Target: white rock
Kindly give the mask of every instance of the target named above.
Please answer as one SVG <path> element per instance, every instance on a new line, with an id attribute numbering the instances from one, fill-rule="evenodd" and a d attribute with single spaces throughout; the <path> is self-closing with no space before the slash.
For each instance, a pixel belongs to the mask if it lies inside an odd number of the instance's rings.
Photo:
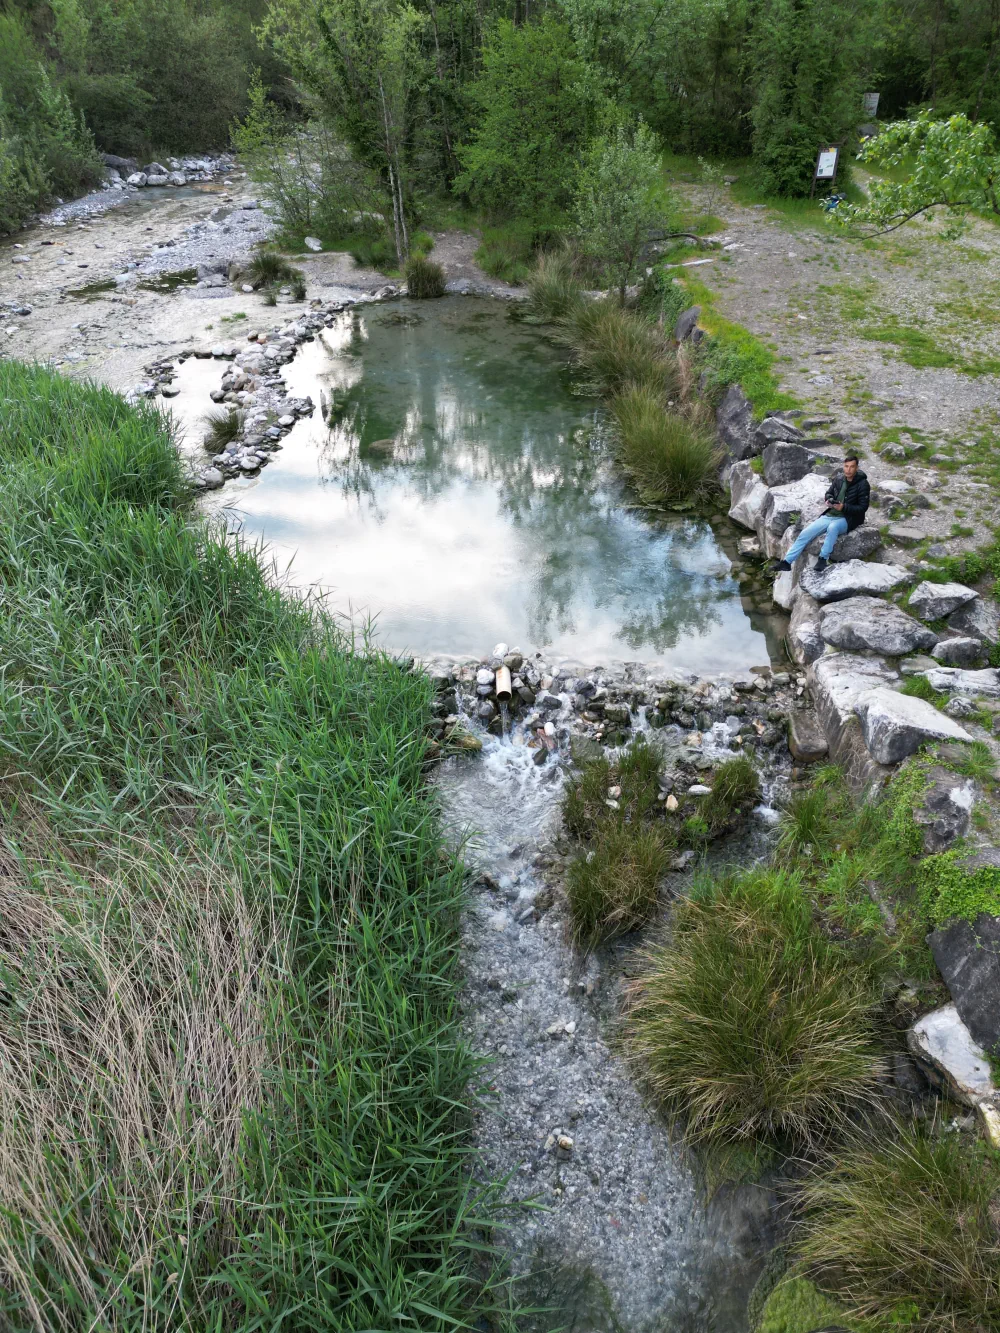
<path id="1" fill-rule="evenodd" d="M 823 573 L 817 574 L 812 568 L 804 571 L 800 579 L 801 588 L 821 603 L 843 600 L 857 596 L 885 594 L 907 582 L 910 576 L 904 567 L 888 564 L 879 564 L 853 559 L 840 563 L 831 563 Z"/>
<path id="2" fill-rule="evenodd" d="M 940 584 L 925 582 L 919 584 L 910 595 L 909 608 L 922 619 L 927 621 L 946 617 L 966 604 L 975 600 L 978 595 L 975 591 L 963 585 L 955 583 Z"/>
<path id="3" fill-rule="evenodd" d="M 793 660 L 800 665 L 808 665 L 821 656 L 825 649 L 825 645 L 820 629 L 821 608 L 818 602 L 806 592 L 798 590 L 795 598 L 787 636 L 788 645 Z"/>
<path id="4" fill-rule="evenodd" d="M 213 467 L 207 469 L 200 475 L 206 489 L 217 489 L 223 486 L 225 480 L 224 475 L 218 468 Z"/>
<path id="5" fill-rule="evenodd" d="M 766 555 L 771 559 L 778 554 L 780 540 L 788 527 L 799 519 L 810 520 L 818 514 L 822 507 L 829 480 L 823 477 L 809 475 L 797 481 L 768 489 L 758 516 L 756 528 Z"/>
<path id="6" fill-rule="evenodd" d="M 694 784 L 688 787 L 688 794 L 694 796 L 705 796 L 711 793 L 712 788 L 702 784 Z"/>
<path id="7" fill-rule="evenodd" d="M 144 187 L 147 183 L 147 177 L 145 173 L 141 172 L 135 172 L 128 176 L 126 183 L 131 186 L 136 187 Z"/>
<path id="8" fill-rule="evenodd" d="M 861 596 L 833 602 L 827 605 L 822 611 L 821 632 L 826 643 L 838 648 L 853 651 L 870 651 L 892 657 L 898 657 L 933 648 L 938 638 L 930 629 L 908 615 L 892 603 L 877 598 Z"/>
<path id="9" fill-rule="evenodd" d="M 900 679 L 883 659 L 846 653 L 824 653 L 808 667 L 806 678 L 821 726 L 829 742 L 831 756 L 837 763 L 853 749 L 851 735 L 853 731 L 858 746 L 863 747 L 855 706 L 861 695 L 880 686 L 890 686 Z"/>
<path id="10" fill-rule="evenodd" d="M 902 694 L 885 687 L 879 687 L 860 695 L 856 700 L 855 709 L 861 721 L 862 733 L 868 749 L 876 762 L 886 765 L 899 763 L 928 741 L 949 740 L 971 742 L 972 738 L 964 729 L 925 700 Z"/>
<path id="11" fill-rule="evenodd" d="M 501 642 L 496 644 L 490 656 L 503 658 L 509 654 L 509 647 L 505 642 Z"/>
<path id="12" fill-rule="evenodd" d="M 731 506 L 728 512 L 730 518 L 742 526 L 754 531 L 768 490 L 758 474 L 752 469 L 749 461 L 738 461 L 731 466 L 729 479 Z"/>
<path id="13" fill-rule="evenodd" d="M 994 1147 L 1000 1147 L 1000 1095 L 992 1079 L 989 1059 L 973 1038 L 953 1003 L 923 1016 L 907 1033 L 908 1046 L 916 1058 L 930 1066 L 956 1100 L 975 1108 L 980 1114 L 984 1128 Z"/>
<path id="14" fill-rule="evenodd" d="M 488 686 L 492 686 L 495 681 L 495 673 L 486 667 L 478 669 L 476 677 L 477 685 Z"/>
<path id="15" fill-rule="evenodd" d="M 795 569 L 781 572 L 775 579 L 772 592 L 774 602 L 785 610 L 792 610 L 799 594 L 798 582 Z"/>
<path id="16" fill-rule="evenodd" d="M 323 247 L 321 240 L 318 238 L 310 236 L 306 236 L 304 239 L 304 244 L 310 251 L 317 252 L 322 251 Z"/>
<path id="17" fill-rule="evenodd" d="M 974 696 L 1000 697 L 1000 674 L 996 669 L 968 670 L 942 666 L 922 673 L 934 689 L 940 691 L 951 691 Z"/>

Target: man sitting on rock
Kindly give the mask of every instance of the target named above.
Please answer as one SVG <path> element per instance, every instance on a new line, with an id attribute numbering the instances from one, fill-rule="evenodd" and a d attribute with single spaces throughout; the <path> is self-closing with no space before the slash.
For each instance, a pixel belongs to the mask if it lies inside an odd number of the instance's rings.
<path id="1" fill-rule="evenodd" d="M 805 526 L 789 550 L 785 559 L 778 561 L 776 571 L 789 572 L 796 560 L 816 537 L 825 534 L 820 555 L 814 568 L 818 574 L 826 569 L 837 539 L 846 532 L 852 531 L 863 523 L 870 503 L 870 487 L 866 474 L 859 470 L 859 461 L 856 455 L 849 455 L 845 458 L 842 472 L 835 474 L 825 496 L 827 507 L 820 516 Z"/>

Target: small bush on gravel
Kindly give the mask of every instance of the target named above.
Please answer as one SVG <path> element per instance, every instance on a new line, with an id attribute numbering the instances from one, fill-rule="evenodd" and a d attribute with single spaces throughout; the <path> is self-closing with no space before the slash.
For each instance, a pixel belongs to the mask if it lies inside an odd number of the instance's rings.
<path id="1" fill-rule="evenodd" d="M 232 276 L 250 284 L 255 288 L 268 287 L 302 278 L 302 273 L 287 262 L 281 255 L 271 251 L 260 251 L 251 257 L 249 261 L 235 272 Z"/>
<path id="2" fill-rule="evenodd" d="M 803 1261 L 822 1286 L 830 1289 L 853 1317 L 883 1316 L 921 1333 L 984 1333 L 1000 1330 L 1000 1154 L 982 1144 L 966 1145 L 958 1136 L 934 1137 L 913 1129 L 891 1142 L 853 1148 L 806 1184 L 804 1194 L 806 1209 L 801 1247 Z"/>
<path id="3" fill-rule="evenodd" d="M 762 1145 L 777 1139 L 805 1143 L 821 1139 L 839 1125 L 848 1110 L 868 1096 L 881 1068 L 870 1022 L 875 998 L 870 974 L 814 928 L 798 877 L 776 869 L 705 882 L 675 908 L 671 941 L 653 950 L 631 991 L 630 1038 L 634 1058 L 664 1105 L 684 1118 L 691 1138 Z"/>
<path id="4" fill-rule="evenodd" d="M 413 255 L 407 262 L 405 268 L 405 276 L 409 297 L 416 299 L 434 299 L 445 296 L 446 284 L 444 270 L 440 265 L 419 255 Z"/>
<path id="5" fill-rule="evenodd" d="M 659 883 L 667 868 L 669 849 L 663 832 L 659 828 L 607 820 L 597 831 L 592 849 L 579 854 L 570 865 L 568 873 L 568 894 L 575 942 L 582 947 L 592 947 L 607 939 L 643 925 L 651 916 L 656 907 Z"/>
<path id="6" fill-rule="evenodd" d="M 699 498 L 716 487 L 720 452 L 710 432 L 682 415 L 667 411 L 662 392 L 648 382 L 638 386 L 628 386 L 613 399 L 611 409 L 618 427 L 620 459 L 644 498 L 652 500 L 690 500 Z"/>

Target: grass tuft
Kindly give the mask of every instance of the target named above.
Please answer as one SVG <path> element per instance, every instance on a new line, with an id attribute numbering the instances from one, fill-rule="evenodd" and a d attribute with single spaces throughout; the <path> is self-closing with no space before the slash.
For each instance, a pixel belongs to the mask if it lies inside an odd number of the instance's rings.
<path id="1" fill-rule="evenodd" d="M 817 1142 L 841 1125 L 848 1111 L 869 1096 L 881 1069 L 872 1027 L 874 997 L 870 977 L 814 928 L 798 877 L 774 869 L 710 881 L 674 909 L 671 940 L 648 954 L 644 972 L 632 986 L 629 1025 L 631 1050 L 650 1086 L 668 1108 L 683 1118 L 690 1138 L 724 1143 Z"/>
<path id="2" fill-rule="evenodd" d="M 639 387 L 665 396 L 675 383 L 673 358 L 658 331 L 639 314 L 622 308 L 615 298 L 603 298 L 572 306 L 562 322 L 564 336 L 576 350 L 580 363 L 599 392 L 609 396 L 621 393 L 629 387 Z"/>
<path id="3" fill-rule="evenodd" d="M 717 476 L 721 453 L 710 431 L 679 413 L 669 412 L 664 405 L 663 391 L 648 381 L 639 387 L 629 386 L 612 398 L 611 410 L 618 429 L 620 459 L 643 498 L 650 501 L 696 500 L 717 488 Z"/>
<path id="4" fill-rule="evenodd" d="M 527 305 L 529 315 L 539 322 L 554 323 L 570 319 L 584 303 L 581 286 L 575 274 L 572 254 L 568 249 L 562 249 L 540 255 L 533 270 L 527 278 L 529 295 Z"/>
<path id="5" fill-rule="evenodd" d="M 659 829 L 607 820 L 599 827 L 590 849 L 577 855 L 568 868 L 568 896 L 575 942 L 582 947 L 592 947 L 612 937 L 639 927 L 649 920 L 656 908 L 659 884 L 667 868 L 669 852 L 665 838 Z"/>
<path id="6" fill-rule="evenodd" d="M 431 299 L 444 297 L 446 288 L 444 269 L 437 263 L 419 255 L 413 255 L 407 262 L 405 268 L 405 276 L 409 297 L 416 299 Z"/>
<path id="7" fill-rule="evenodd" d="M 235 407 L 208 413 L 204 418 L 205 432 L 203 442 L 205 449 L 213 453 L 222 452 L 226 446 L 236 440 L 242 431 L 245 419 L 245 413 Z"/>
<path id="8" fill-rule="evenodd" d="M 914 1129 L 885 1144 L 853 1147 L 804 1186 L 806 1210 L 801 1245 L 803 1262 L 822 1287 L 830 1289 L 853 1317 L 893 1316 L 891 1322 L 931 1333 L 1000 1329 L 1000 1155 L 983 1144 L 966 1145 L 958 1135 L 934 1136 Z"/>
<path id="9" fill-rule="evenodd" d="M 302 272 L 291 265 L 278 253 L 265 250 L 254 254 L 247 263 L 241 266 L 233 276 L 253 286 L 255 290 L 261 288 L 268 288 L 303 278 Z"/>

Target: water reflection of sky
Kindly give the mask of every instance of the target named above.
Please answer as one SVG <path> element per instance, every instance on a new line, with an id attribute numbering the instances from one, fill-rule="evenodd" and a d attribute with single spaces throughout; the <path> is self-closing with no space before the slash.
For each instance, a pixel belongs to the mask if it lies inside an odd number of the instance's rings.
<path id="1" fill-rule="evenodd" d="M 298 585 L 319 584 L 338 610 L 375 617 L 382 642 L 400 652 L 479 654 L 500 638 L 526 649 L 593 662 L 661 659 L 684 669 L 715 672 L 768 661 L 765 637 L 750 626 L 725 556 L 706 522 L 681 518 L 656 526 L 624 507 L 625 497 L 607 470 L 593 401 L 575 395 L 561 355 L 538 331 L 511 318 L 503 307 L 469 297 L 430 303 L 398 303 L 344 314 L 337 327 L 303 348 L 284 374 L 292 393 L 333 396 L 336 406 L 332 428 L 317 414 L 295 428 L 269 468 L 221 493 L 248 536 L 266 541 Z M 395 443 L 390 461 L 368 452 L 369 444 L 391 437 Z"/>

